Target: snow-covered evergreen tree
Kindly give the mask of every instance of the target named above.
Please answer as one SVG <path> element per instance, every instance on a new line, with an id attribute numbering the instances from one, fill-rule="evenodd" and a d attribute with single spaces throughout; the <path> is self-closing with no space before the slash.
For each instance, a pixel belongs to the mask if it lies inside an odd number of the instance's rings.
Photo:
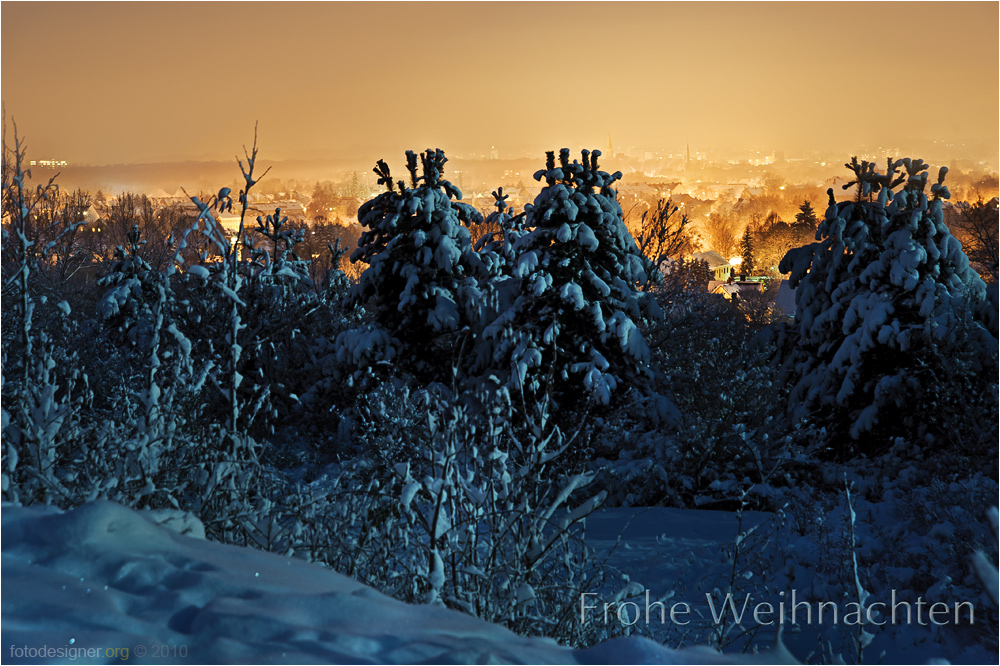
<path id="1" fill-rule="evenodd" d="M 445 342 L 448 356 L 458 345 L 453 336 L 478 320 L 483 301 L 476 276 L 478 259 L 472 251 L 470 231 L 463 224 L 483 222 L 481 215 L 470 206 L 459 202 L 462 193 L 442 176 L 447 159 L 442 151 L 429 149 L 420 155 L 422 175 L 418 175 L 417 154 L 407 150 L 407 166 L 410 176 L 409 187 L 403 181 L 393 182 L 388 166 L 380 160 L 375 170 L 387 191 L 362 206 L 357 217 L 365 229 L 350 260 L 367 262 L 369 266 L 348 296 L 357 305 L 374 298 L 377 322 L 410 352 L 401 358 L 413 360 L 414 370 L 425 372 L 433 370 L 435 349 Z"/>
<path id="2" fill-rule="evenodd" d="M 510 372 L 513 385 L 533 392 L 539 388 L 549 372 L 556 383 L 558 400 L 564 404 L 592 399 L 598 404 L 607 404 L 622 381 L 633 382 L 649 377 L 650 352 L 636 322 L 661 314 L 652 295 L 638 291 L 649 280 L 653 270 L 625 226 L 613 185 L 621 176 L 598 170 L 599 151 L 582 151 L 582 162 L 570 162 L 568 149 L 561 150 L 557 166 L 554 152 L 547 153 L 546 168 L 534 174 L 536 179 L 547 183 L 526 214 L 529 230 L 513 247 L 518 256 L 515 274 L 522 281 L 516 303 L 486 328 L 485 336 L 493 367 Z"/>
<path id="3" fill-rule="evenodd" d="M 927 195 L 927 165 L 919 160 L 890 161 L 886 173 L 878 174 L 873 163 L 855 161 L 846 165 L 854 171 L 858 194 L 854 201 L 837 203 L 830 189 L 830 205 L 816 235 L 818 242 L 788 252 L 779 269 L 788 273 L 796 292 L 796 321 L 786 330 L 784 368 L 791 380 L 790 408 L 798 419 L 820 414 L 833 433 L 848 432 L 852 438 L 907 435 L 932 441 L 948 439 L 949 417 L 959 412 L 996 413 L 997 333 L 983 281 L 970 269 L 968 259 L 943 222 L 942 202 L 950 196 L 944 182 L 947 169 L 943 167 Z M 973 411 L 959 405 L 979 398 L 992 402 L 994 406 Z"/>
<path id="4" fill-rule="evenodd" d="M 507 276 L 512 275 L 516 262 L 514 247 L 519 238 L 524 235 L 525 213 L 513 216 L 506 201 L 509 197 L 501 187 L 491 193 L 494 198 L 494 207 L 497 209 L 485 218 L 484 225 L 496 228 L 500 231 L 485 234 L 479 238 L 474 249 L 480 253 L 488 277 Z"/>
<path id="5" fill-rule="evenodd" d="M 289 217 L 282 215 L 280 206 L 274 213 L 256 218 L 257 226 L 254 232 L 267 239 L 270 247 L 259 247 L 252 250 L 253 261 L 259 268 L 258 277 L 262 277 L 265 282 L 280 284 L 285 281 L 291 284 L 302 283 L 311 287 L 312 281 L 309 275 L 309 263 L 300 259 L 293 248 L 304 241 L 305 228 L 293 229 L 286 228 Z"/>
<path id="6" fill-rule="evenodd" d="M 480 290 L 483 298 L 483 325 L 487 324 L 512 306 L 519 292 L 520 281 L 516 274 L 517 268 L 517 255 L 514 249 L 518 241 L 525 233 L 524 225 L 526 216 L 524 212 L 513 216 L 505 200 L 509 197 L 501 187 L 492 193 L 496 210 L 486 217 L 483 225 L 494 230 L 481 236 L 477 241 L 474 248 L 478 259 Z"/>
<path id="7" fill-rule="evenodd" d="M 113 340 L 120 343 L 124 342 L 133 347 L 147 348 L 150 344 L 155 317 L 153 307 L 161 284 L 165 279 L 164 275 L 150 266 L 141 256 L 140 249 L 146 241 L 142 240 L 138 225 L 134 225 L 126 235 L 126 244 L 117 246 L 115 250 L 115 259 L 108 273 L 97 281 L 99 285 L 109 287 L 98 304 L 98 312 Z"/>

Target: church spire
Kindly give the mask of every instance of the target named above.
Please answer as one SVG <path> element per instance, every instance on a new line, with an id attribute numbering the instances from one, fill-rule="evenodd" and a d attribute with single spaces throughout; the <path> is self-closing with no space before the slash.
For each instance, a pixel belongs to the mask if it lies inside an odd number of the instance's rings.
<path id="1" fill-rule="evenodd" d="M 607 144 L 606 153 L 608 157 L 613 157 L 613 150 L 610 132 L 608 135 L 608 139 Z"/>

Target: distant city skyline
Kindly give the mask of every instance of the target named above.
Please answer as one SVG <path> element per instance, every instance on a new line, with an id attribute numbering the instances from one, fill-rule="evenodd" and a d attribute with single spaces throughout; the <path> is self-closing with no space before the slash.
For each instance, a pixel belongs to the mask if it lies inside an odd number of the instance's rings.
<path id="1" fill-rule="evenodd" d="M 29 157 L 93 165 L 229 159 L 252 141 L 254 123 L 258 121 L 262 154 L 273 160 L 339 158 L 368 162 L 406 150 L 439 147 L 460 155 L 534 156 L 559 147 L 604 149 L 610 135 L 616 150 L 683 151 L 688 143 L 699 151 L 740 151 L 753 145 L 790 154 L 811 151 L 856 151 L 872 145 L 927 146 L 953 144 L 957 156 L 996 159 L 1000 110 L 997 25 L 1000 13 L 996 2 L 840 3 L 19 3 L 2 4 L 3 99 L 8 127 L 13 119 L 29 144 Z"/>

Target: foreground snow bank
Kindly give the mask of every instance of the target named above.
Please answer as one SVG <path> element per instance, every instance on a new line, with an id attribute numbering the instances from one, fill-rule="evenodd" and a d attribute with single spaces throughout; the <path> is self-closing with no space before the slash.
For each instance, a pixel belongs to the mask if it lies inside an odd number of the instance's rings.
<path id="1" fill-rule="evenodd" d="M 617 639 L 586 650 L 572 651 L 548 640 L 519 637 L 503 628 L 444 608 L 403 604 L 323 567 L 267 553 L 207 542 L 198 521 L 176 514 L 134 511 L 112 503 L 97 502 L 66 512 L 45 508 L 4 506 L 2 512 L 2 657 L 6 663 L 267 663 L 276 662 L 299 663 L 736 663 L 706 648 L 671 650 L 643 638 Z"/>

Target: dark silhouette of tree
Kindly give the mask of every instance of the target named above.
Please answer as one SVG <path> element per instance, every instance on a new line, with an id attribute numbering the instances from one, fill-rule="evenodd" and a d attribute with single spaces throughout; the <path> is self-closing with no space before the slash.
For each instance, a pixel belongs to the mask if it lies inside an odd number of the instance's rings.
<path id="1" fill-rule="evenodd" d="M 754 244 L 753 235 L 748 224 L 744 232 L 743 236 L 740 243 L 740 249 L 742 260 L 740 271 L 742 275 L 748 276 L 752 275 L 755 269 Z"/>
<path id="2" fill-rule="evenodd" d="M 998 275 L 998 229 L 1000 229 L 1000 214 L 998 214 L 998 202 L 996 198 L 986 202 L 980 197 L 975 203 L 962 203 L 957 206 L 959 213 L 953 222 L 953 233 L 961 242 L 971 264 L 986 282 L 996 283 Z"/>
<path id="3" fill-rule="evenodd" d="M 728 212 L 720 210 L 710 214 L 708 218 L 702 223 L 705 239 L 708 245 L 706 249 L 715 251 L 727 259 L 733 256 L 737 249 L 739 223 L 735 216 Z"/>
<path id="4" fill-rule="evenodd" d="M 308 205 L 308 215 L 311 220 L 318 220 L 318 217 L 328 221 L 336 204 L 336 194 L 331 184 L 327 182 L 322 184 L 317 182 L 314 187 L 313 192 Z"/>
<path id="5" fill-rule="evenodd" d="M 33 224 L 37 227 L 37 249 L 45 260 L 36 267 L 36 275 L 57 293 L 61 293 L 78 272 L 93 261 L 93 256 L 87 246 L 88 237 L 84 220 L 91 203 L 90 193 L 79 189 L 71 193 L 56 189 L 37 203 Z"/>
<path id="6" fill-rule="evenodd" d="M 676 216 L 679 209 L 670 199 L 660 199 L 653 210 L 648 210 L 642 213 L 639 233 L 635 240 L 640 252 L 653 262 L 656 268 L 662 272 L 667 259 L 691 253 L 694 249 L 694 240 L 691 233 L 689 218 L 685 215 Z"/>
<path id="7" fill-rule="evenodd" d="M 796 220 L 795 224 L 801 228 L 806 228 L 811 231 L 814 231 L 818 225 L 819 221 L 809 201 L 806 199 L 800 207 L 800 212 L 796 214 Z"/>

